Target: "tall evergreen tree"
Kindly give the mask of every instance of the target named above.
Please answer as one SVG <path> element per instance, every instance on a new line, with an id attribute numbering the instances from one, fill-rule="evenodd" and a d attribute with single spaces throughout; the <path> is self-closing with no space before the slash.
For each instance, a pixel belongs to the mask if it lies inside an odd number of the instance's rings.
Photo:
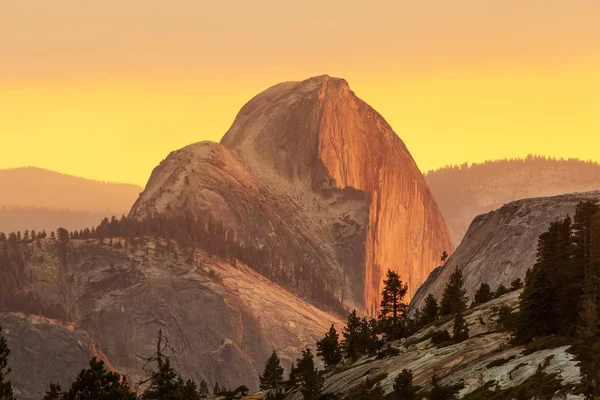
<path id="1" fill-rule="evenodd" d="M 154 355 L 146 359 L 146 363 L 144 369 L 149 373 L 149 377 L 140 383 L 149 385 L 141 396 L 143 400 L 181 400 L 185 384 L 179 373 L 171 366 L 170 360 L 165 353 L 168 347 L 168 339 L 159 331 L 157 339 L 156 351 Z M 155 370 L 146 370 L 147 366 L 151 364 L 156 364 Z"/>
<path id="2" fill-rule="evenodd" d="M 493 299 L 494 295 L 491 290 L 490 286 L 486 283 L 482 283 L 479 288 L 476 292 L 474 296 L 474 304 L 482 304 L 487 302 Z"/>
<path id="3" fill-rule="evenodd" d="M 438 303 L 435 297 L 431 293 L 425 298 L 425 303 L 422 309 L 421 320 L 421 325 L 424 326 L 435 321 L 438 316 L 439 308 Z"/>
<path id="4" fill-rule="evenodd" d="M 440 307 L 440 315 L 444 316 L 446 315 L 455 314 L 460 309 L 466 309 L 467 302 L 466 291 L 464 288 L 464 280 L 462 272 L 457 266 L 448 281 L 443 292 Z"/>
<path id="5" fill-rule="evenodd" d="M 221 394 L 221 390 L 222 390 L 219 386 L 218 382 L 216 382 L 213 388 L 213 395 L 215 396 L 219 396 Z"/>
<path id="6" fill-rule="evenodd" d="M 336 330 L 333 324 L 332 324 L 328 332 L 323 339 L 319 340 L 316 344 L 317 346 L 317 356 L 321 357 L 326 367 L 334 367 L 339 364 L 342 360 L 342 354 L 340 345 L 339 340 L 339 335 Z"/>
<path id="7" fill-rule="evenodd" d="M 394 381 L 393 388 L 393 398 L 397 400 L 417 400 L 417 395 L 416 393 L 418 389 L 417 387 L 413 386 L 413 375 L 412 370 L 403 369 L 397 376 Z"/>
<path id="8" fill-rule="evenodd" d="M 94 357 L 90 362 L 90 368 L 82 370 L 67 392 L 61 395 L 60 400 L 133 400 L 137 399 L 136 394 L 130 390 L 130 388 L 122 383 L 122 378 L 118 373 L 107 371 L 103 361 L 99 361 Z"/>
<path id="9" fill-rule="evenodd" d="M 181 388 L 180 390 L 180 394 L 178 398 L 182 400 L 199 400 L 200 396 L 198 392 L 198 388 L 196 384 L 193 380 L 189 379 L 184 383 L 182 378 L 179 378 L 178 382 Z"/>
<path id="10" fill-rule="evenodd" d="M 49 387 L 45 392 L 45 396 L 44 394 L 43 400 L 59 400 L 63 397 L 63 392 L 60 384 L 58 383 L 50 383 Z"/>
<path id="11" fill-rule="evenodd" d="M 10 351 L 6 339 L 3 335 L 2 327 L 0 325 L 0 400 L 17 400 L 13 393 L 12 383 L 7 379 L 7 375 L 12 371 L 8 365 L 8 358 Z"/>
<path id="12" fill-rule="evenodd" d="M 380 306 L 379 322 L 381 329 L 387 340 L 391 340 L 401 338 L 404 332 L 403 328 L 402 319 L 407 309 L 407 304 L 403 301 L 408 289 L 407 285 L 403 283 L 398 274 L 388 269 L 382 292 L 382 300 Z"/>
<path id="13" fill-rule="evenodd" d="M 439 377 L 434 373 L 431 380 L 431 385 L 432 387 L 429 393 L 428 400 L 453 400 L 458 399 L 458 393 L 462 387 L 462 385 L 443 386 L 440 381 Z"/>
<path id="14" fill-rule="evenodd" d="M 200 384 L 199 386 L 198 393 L 201 398 L 206 398 L 210 394 L 207 382 L 203 379 Z"/>
<path id="15" fill-rule="evenodd" d="M 298 382 L 298 376 L 299 372 L 297 367 L 296 367 L 293 362 L 290 369 L 290 372 L 288 378 L 287 385 L 291 386 L 295 386 Z"/>
<path id="16" fill-rule="evenodd" d="M 362 353 L 361 320 L 357 314 L 356 310 L 353 310 L 349 317 L 343 332 L 342 348 L 347 358 L 355 361 Z"/>
<path id="17" fill-rule="evenodd" d="M 468 325 L 464 317 L 462 309 L 458 309 L 455 316 L 453 327 L 453 341 L 457 343 L 466 340 L 469 336 L 469 332 Z"/>
<path id="18" fill-rule="evenodd" d="M 520 300 L 520 308 L 517 325 L 517 337 L 520 342 L 525 343 L 536 337 L 556 333 L 558 329 L 558 316 L 557 307 L 559 290 L 558 274 L 559 267 L 557 253 L 565 225 L 562 221 L 552 222 L 548 231 L 541 234 L 538 242 L 537 257 L 537 262 L 526 277 L 525 287 Z"/>
<path id="19" fill-rule="evenodd" d="M 586 398 L 595 399 L 600 396 L 600 355 L 599 320 L 598 311 L 596 305 L 596 299 L 592 297 L 588 297 L 583 300 L 582 308 L 580 314 L 580 322 L 577 328 L 577 334 L 575 340 L 574 350 L 580 363 L 580 368 L 582 376 L 582 388 Z"/>
<path id="20" fill-rule="evenodd" d="M 321 394 L 324 381 L 320 375 L 318 370 L 314 365 L 314 359 L 310 349 L 307 349 L 302 352 L 302 358 L 298 362 L 298 367 L 302 376 L 302 382 L 301 391 L 304 400 L 317 400 Z"/>
<path id="21" fill-rule="evenodd" d="M 280 364 L 280 360 L 276 352 L 274 350 L 266 363 L 263 374 L 259 377 L 260 383 L 260 389 L 264 390 L 273 389 L 278 387 L 282 385 L 283 381 L 283 373 L 284 371 Z"/>

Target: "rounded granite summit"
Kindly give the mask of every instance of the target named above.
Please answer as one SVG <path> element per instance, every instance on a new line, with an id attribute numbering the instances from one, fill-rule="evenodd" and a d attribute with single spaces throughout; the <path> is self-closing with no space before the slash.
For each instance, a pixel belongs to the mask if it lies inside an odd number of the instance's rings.
<path id="1" fill-rule="evenodd" d="M 262 248 L 266 247 L 287 265 L 321 278 L 347 306 L 375 314 L 385 273 L 388 268 L 397 271 L 409 286 L 409 298 L 438 264 L 442 251 L 452 252 L 453 245 L 444 221 L 421 173 L 405 145 L 381 115 L 354 94 L 345 80 L 322 75 L 299 82 L 280 83 L 255 96 L 241 109 L 232 125 L 219 144 L 198 143 L 173 153 L 154 171 L 145 191 L 129 214 L 137 218 L 158 213 L 192 213 L 197 216 L 207 215 L 220 221 L 241 238 L 251 238 Z"/>

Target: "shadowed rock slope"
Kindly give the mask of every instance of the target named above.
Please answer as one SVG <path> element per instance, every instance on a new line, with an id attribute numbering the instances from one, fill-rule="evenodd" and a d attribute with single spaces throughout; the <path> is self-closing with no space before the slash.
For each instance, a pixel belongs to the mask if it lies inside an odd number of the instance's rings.
<path id="1" fill-rule="evenodd" d="M 150 215 L 191 213 L 196 217 L 215 220 L 225 225 L 245 246 L 270 249 L 288 273 L 287 286 L 300 293 L 308 294 L 302 287 L 307 275 L 323 281 L 334 296 L 348 306 L 374 313 L 379 303 L 379 296 L 385 269 L 395 269 L 409 285 L 409 298 L 436 265 L 443 250 L 451 252 L 453 248 L 445 223 L 419 170 L 404 144 L 380 115 L 355 95 L 344 80 L 321 76 L 298 82 L 288 82 L 277 85 L 256 96 L 243 107 L 220 143 L 198 143 L 173 153 L 155 169 L 143 193 L 129 215 L 141 219 Z"/>
<path id="2" fill-rule="evenodd" d="M 156 240 L 139 241 L 135 251 L 115 248 L 94 240 L 87 242 L 72 240 L 66 248 L 66 263 L 63 263 L 58 244 L 49 238 L 38 243 L 20 244 L 19 256 L 24 262 L 12 271 L 4 271 L 11 279 L 0 283 L 0 320 L 12 352 L 9 361 L 14 370 L 11 376 L 21 399 L 39 399 L 47 383 L 55 380 L 67 385 L 87 363 L 92 354 L 101 356 L 133 383 L 140 381 L 143 363 L 140 357 L 152 355 L 159 328 L 169 338 L 179 370 L 187 378 L 233 388 L 243 383 L 256 390 L 264 363 L 275 348 L 287 369 L 303 348 L 314 344 L 333 323 L 339 325 L 338 318 L 316 308 L 239 262 L 234 265 L 200 251 L 180 257 L 155 252 Z"/>
<path id="3" fill-rule="evenodd" d="M 546 231 L 550 223 L 568 215 L 573 216 L 578 202 L 588 200 L 600 200 L 600 191 L 577 193 L 551 197 L 526 199 L 509 203 L 496 210 L 475 218 L 460 245 L 444 266 L 432 273 L 426 282 L 419 289 L 410 304 L 410 311 L 421 308 L 429 292 L 440 300 L 447 281 L 457 265 L 463 272 L 467 294 L 472 300 L 475 292 L 482 283 L 488 283 L 493 291 L 500 283 L 508 287 L 513 280 L 519 278 L 523 280 L 527 269 L 533 267 L 536 261 L 537 244 L 540 234 Z"/>

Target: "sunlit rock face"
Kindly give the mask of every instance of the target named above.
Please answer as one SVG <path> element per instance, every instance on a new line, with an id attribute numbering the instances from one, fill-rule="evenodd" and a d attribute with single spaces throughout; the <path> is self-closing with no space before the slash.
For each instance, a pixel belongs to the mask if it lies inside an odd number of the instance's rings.
<path id="1" fill-rule="evenodd" d="M 397 271 L 408 284 L 410 297 L 438 263 L 441 253 L 453 249 L 445 223 L 420 172 L 405 145 L 381 116 L 352 92 L 345 80 L 321 76 L 298 82 L 290 82 L 277 85 L 256 96 L 243 107 L 221 143 L 236 152 L 254 175 L 277 196 L 291 198 L 317 243 L 328 243 L 327 238 L 318 236 L 337 224 L 328 215 L 337 215 L 331 196 L 351 188 L 367 194 L 368 199 L 345 213 L 357 223 L 366 225 L 362 236 L 355 237 L 353 248 L 361 247 L 361 257 L 344 260 L 338 251 L 330 268 L 341 268 L 342 276 L 362 276 L 362 285 L 348 288 L 355 305 L 362 303 L 363 309 L 374 313 L 378 305 L 380 289 L 387 267 Z M 366 208 L 366 221 L 356 217 L 361 215 Z"/>
<path id="2" fill-rule="evenodd" d="M 462 242 L 444 266 L 434 272 L 417 292 L 410 305 L 411 312 L 421 307 L 429 293 L 440 299 L 447 281 L 457 266 L 463 271 L 467 295 L 472 299 L 476 291 L 482 283 L 488 283 L 493 291 L 501 284 L 509 287 L 511 282 L 518 278 L 523 280 L 527 269 L 532 268 L 536 261 L 538 237 L 549 228 L 550 223 L 567 216 L 573 216 L 577 205 L 580 201 L 593 200 L 600 200 L 600 191 L 595 191 L 548 197 L 525 199 L 509 203 L 494 211 L 479 216 L 474 219 Z"/>

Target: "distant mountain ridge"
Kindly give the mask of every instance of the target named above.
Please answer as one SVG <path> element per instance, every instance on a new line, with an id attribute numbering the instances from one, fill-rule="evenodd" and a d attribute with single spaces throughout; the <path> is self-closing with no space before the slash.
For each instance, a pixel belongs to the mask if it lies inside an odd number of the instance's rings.
<path id="1" fill-rule="evenodd" d="M 556 159 L 531 155 L 523 159 L 510 159 L 489 161 L 469 165 L 466 163 L 459 166 L 449 166 L 425 173 L 425 179 L 443 215 L 454 242 L 458 247 L 472 220 L 477 216 L 499 208 L 506 204 L 520 199 L 553 196 L 569 193 L 586 192 L 600 189 L 600 164 L 592 161 L 584 161 L 577 159 Z"/>
<path id="2" fill-rule="evenodd" d="M 133 184 L 102 182 L 64 174 L 36 167 L 25 167 L 10 169 L 0 169 L 0 231 L 32 229 L 41 230 L 54 230 L 60 225 L 70 230 L 93 226 L 98 224 L 101 218 L 105 216 L 126 214 L 143 189 Z"/>

